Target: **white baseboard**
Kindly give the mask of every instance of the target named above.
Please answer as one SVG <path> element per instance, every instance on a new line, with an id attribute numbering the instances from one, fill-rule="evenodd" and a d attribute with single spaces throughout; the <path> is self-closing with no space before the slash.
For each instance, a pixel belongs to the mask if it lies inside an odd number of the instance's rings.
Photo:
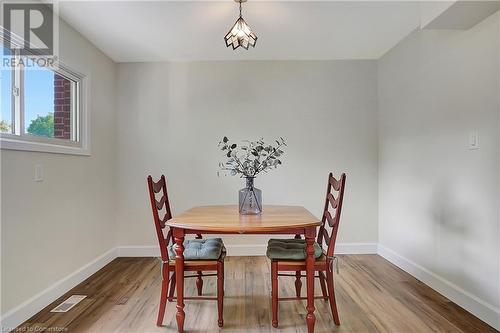
<path id="1" fill-rule="evenodd" d="M 228 256 L 265 256 L 266 254 L 267 244 L 228 244 L 225 245 Z"/>
<path id="2" fill-rule="evenodd" d="M 378 246 L 378 254 L 400 268 L 424 283 L 466 310 L 498 330 L 500 330 L 500 309 L 488 303 L 466 291 L 442 277 L 410 260 L 400 255 L 394 251 L 380 244 Z"/>
<path id="3" fill-rule="evenodd" d="M 117 257 L 160 257 L 160 253 L 159 248 L 156 244 L 156 246 L 144 245 L 146 246 L 120 246 L 116 248 L 117 252 Z"/>
<path id="4" fill-rule="evenodd" d="M 227 256 L 265 256 L 266 254 L 267 244 L 226 244 Z M 143 245 L 145 246 L 121 246 L 117 247 L 117 257 L 156 257 L 160 255 L 157 246 Z M 377 254 L 377 243 L 336 243 L 336 249 L 335 253 L 340 254 Z"/>
<path id="5" fill-rule="evenodd" d="M 0 320 L 0 332 L 7 332 L 14 329 L 47 306 L 96 272 L 116 258 L 116 249 L 113 248 L 81 268 L 62 279 L 52 285 L 6 313 Z"/>
<path id="6" fill-rule="evenodd" d="M 338 254 L 377 254 L 377 247 L 378 249 L 377 243 L 338 243 L 335 247 L 335 253 Z"/>

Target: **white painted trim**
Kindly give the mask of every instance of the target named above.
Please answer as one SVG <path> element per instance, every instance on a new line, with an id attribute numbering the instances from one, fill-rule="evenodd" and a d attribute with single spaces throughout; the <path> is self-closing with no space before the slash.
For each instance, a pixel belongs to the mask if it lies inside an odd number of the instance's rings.
<path id="1" fill-rule="evenodd" d="M 142 246 L 121 246 L 117 247 L 117 257 L 159 257 L 160 255 L 158 248 L 158 246 L 153 246 L 146 245 Z M 267 244 L 261 244 L 241 245 L 235 244 L 233 245 L 225 245 L 227 252 L 228 256 L 264 256 L 266 252 Z"/>
<path id="2" fill-rule="evenodd" d="M 265 256 L 266 254 L 267 244 L 226 244 L 227 256 Z M 121 246 L 117 247 L 117 257 L 158 257 L 160 254 L 157 246 L 143 245 L 145 246 Z M 377 243 L 337 243 L 335 253 L 340 254 L 377 254 Z"/>
<path id="3" fill-rule="evenodd" d="M 378 244 L 378 254 L 395 265 L 416 278 L 469 312 L 498 330 L 500 330 L 500 309 L 486 302 L 435 273 L 416 263 L 402 256 L 386 246 Z"/>
<path id="4" fill-rule="evenodd" d="M 227 244 L 225 245 L 227 252 L 227 256 L 266 256 L 267 244 Z"/>
<path id="5" fill-rule="evenodd" d="M 57 299 L 99 270 L 116 258 L 116 248 L 113 248 L 84 266 L 42 291 L 6 313 L 0 320 L 0 332 L 7 332 L 14 329 Z"/>
<path id="6" fill-rule="evenodd" d="M 337 243 L 335 249 L 335 254 L 377 254 L 377 243 Z"/>
<path id="7" fill-rule="evenodd" d="M 120 246 L 116 248 L 117 257 L 159 257 L 160 255 L 159 249 L 157 245 L 156 246 L 152 246 L 146 245 L 148 246 Z"/>
<path id="8" fill-rule="evenodd" d="M 31 137 L 28 135 L 17 135 L 5 133 L 0 133 L 0 149 L 25 151 L 51 153 L 88 156 L 91 156 L 91 142 L 90 138 L 91 130 L 91 125 L 89 109 L 90 101 L 90 74 L 85 75 L 70 69 L 64 64 L 59 61 L 60 68 L 58 70 L 63 75 L 70 78 L 78 83 L 80 91 L 79 98 L 79 120 L 80 124 L 79 129 L 79 142 L 68 142 L 67 140 L 55 139 L 49 139 L 37 137 Z"/>
<path id="9" fill-rule="evenodd" d="M 58 154 L 81 155 L 90 156 L 90 150 L 77 146 L 66 145 L 32 141 L 2 136 L 0 139 L 0 149 L 28 151 L 37 152 L 55 153 Z"/>

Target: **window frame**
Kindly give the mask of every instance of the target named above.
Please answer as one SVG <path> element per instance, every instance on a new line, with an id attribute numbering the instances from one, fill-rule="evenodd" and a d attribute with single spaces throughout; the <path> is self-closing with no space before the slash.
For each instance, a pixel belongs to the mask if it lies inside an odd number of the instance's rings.
<path id="1" fill-rule="evenodd" d="M 60 61 L 57 61 L 57 68 L 46 68 L 57 74 L 72 81 L 72 86 L 74 83 L 74 89 L 71 89 L 71 124 L 72 128 L 70 140 L 55 138 L 50 138 L 32 135 L 25 132 L 24 115 L 24 69 L 22 65 L 11 68 L 12 82 L 12 101 L 11 105 L 12 119 L 11 129 L 13 133 L 0 133 L 0 149 L 17 150 L 41 152 L 80 155 L 90 155 L 90 125 L 89 116 L 87 110 L 87 99 L 88 77 L 72 69 Z M 13 49 L 14 54 L 10 57 L 15 57 L 16 61 L 20 59 L 19 50 Z M 14 95 L 14 89 L 19 89 L 18 93 Z M 15 87 L 17 82 L 20 87 Z M 2 37 L 0 41 L 3 45 Z"/>

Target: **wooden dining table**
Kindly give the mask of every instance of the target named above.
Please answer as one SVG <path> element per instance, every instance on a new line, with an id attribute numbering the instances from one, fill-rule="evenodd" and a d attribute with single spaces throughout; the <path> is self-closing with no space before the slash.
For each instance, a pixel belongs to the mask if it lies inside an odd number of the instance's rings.
<path id="1" fill-rule="evenodd" d="M 193 234 L 233 234 L 237 235 L 254 234 L 277 234 L 304 235 L 306 242 L 306 263 L 307 309 L 306 322 L 309 333 L 314 332 L 315 319 L 314 292 L 314 268 L 315 264 L 314 251 L 314 244 L 316 236 L 316 229 L 322 223 L 304 207 L 298 206 L 264 205 L 260 215 L 239 215 L 238 205 L 218 205 L 216 206 L 202 206 L 191 208 L 165 223 L 171 228 L 175 244 L 175 271 L 177 278 L 176 290 L 177 294 L 177 307 L 176 320 L 179 333 L 183 333 L 185 316 L 184 307 L 184 249 L 183 245 L 186 235 Z"/>

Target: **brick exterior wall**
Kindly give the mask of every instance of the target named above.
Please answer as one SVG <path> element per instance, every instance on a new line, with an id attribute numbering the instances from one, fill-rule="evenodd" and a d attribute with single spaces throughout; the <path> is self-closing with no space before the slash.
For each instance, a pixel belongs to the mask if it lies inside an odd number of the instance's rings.
<path id="1" fill-rule="evenodd" d="M 64 139 L 69 140 L 71 137 L 71 108 L 70 104 L 71 94 L 71 82 L 58 74 L 54 74 L 54 138 Z"/>

